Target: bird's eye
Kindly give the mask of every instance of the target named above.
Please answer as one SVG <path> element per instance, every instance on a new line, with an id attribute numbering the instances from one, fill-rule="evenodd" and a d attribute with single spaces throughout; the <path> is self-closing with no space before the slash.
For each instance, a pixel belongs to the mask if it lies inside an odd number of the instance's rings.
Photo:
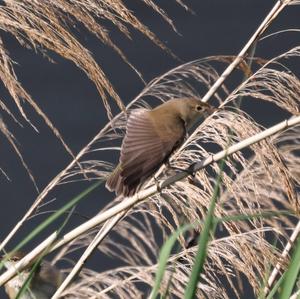
<path id="1" fill-rule="evenodd" d="M 197 111 L 202 111 L 203 110 L 203 106 L 197 105 L 196 108 Z"/>
<path id="2" fill-rule="evenodd" d="M 12 257 L 11 256 L 10 261 L 15 262 L 20 260 L 16 257 Z"/>

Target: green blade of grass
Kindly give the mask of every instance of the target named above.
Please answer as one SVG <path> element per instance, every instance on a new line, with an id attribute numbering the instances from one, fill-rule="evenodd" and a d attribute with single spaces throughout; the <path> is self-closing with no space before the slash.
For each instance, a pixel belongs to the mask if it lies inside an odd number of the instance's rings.
<path id="1" fill-rule="evenodd" d="M 18 292 L 18 293 L 15 299 L 18 299 L 22 298 L 26 291 L 30 292 L 30 287 L 29 287 L 31 282 L 33 278 L 35 273 L 37 270 L 42 260 L 43 256 L 40 256 L 36 261 L 32 267 L 30 272 L 28 276 L 22 286 Z"/>
<path id="2" fill-rule="evenodd" d="M 162 247 L 158 262 L 159 266 L 156 275 L 155 283 L 153 289 L 149 298 L 153 299 L 157 297 L 166 267 L 168 259 L 169 259 L 171 252 L 179 235 L 190 229 L 195 226 L 191 224 L 180 227 L 176 230 L 169 238 Z M 213 224 L 217 224 L 221 222 L 230 221 L 241 221 L 258 218 L 267 218 L 276 216 L 287 215 L 293 215 L 293 212 L 285 210 L 280 211 L 266 211 L 264 212 L 245 215 L 236 215 L 220 217 L 219 218 L 213 217 L 212 222 Z M 161 297 L 164 298 L 165 296 Z"/>
<path id="3" fill-rule="evenodd" d="M 271 299 L 275 298 L 275 295 L 277 291 L 281 285 L 286 275 L 286 271 L 278 280 L 272 289 L 269 293 L 267 297 L 265 298 L 266 297 L 261 297 L 267 299 Z"/>
<path id="4" fill-rule="evenodd" d="M 168 259 L 169 259 L 171 252 L 175 245 L 176 241 L 181 234 L 194 227 L 196 225 L 188 224 L 177 229 L 169 238 L 165 243 L 162 248 L 159 257 L 158 263 L 159 267 L 156 273 L 155 283 L 151 293 L 150 298 L 153 299 L 157 297 L 166 267 Z M 220 217 L 219 218 L 213 217 L 213 223 L 217 224 L 221 222 L 230 221 L 241 221 L 258 218 L 267 218 L 276 216 L 287 215 L 293 215 L 293 212 L 283 210 L 281 211 L 266 211 L 264 212 L 245 215 L 236 215 Z M 161 297 L 164 298 L 165 296 Z"/>
<path id="5" fill-rule="evenodd" d="M 266 299 L 267 294 L 265 291 L 267 287 L 268 289 L 268 280 L 271 274 L 273 269 L 273 265 L 268 261 L 270 260 L 266 260 L 264 263 L 264 265 L 265 271 L 261 277 L 258 272 L 258 274 L 256 274 L 258 282 L 259 281 L 260 281 L 260 285 L 258 294 L 257 298 L 260 299 Z M 274 235 L 274 240 L 271 242 L 270 243 L 272 246 L 272 253 L 277 254 L 275 253 L 278 247 L 279 240 L 279 236 L 277 234 L 275 237 Z"/>
<path id="6" fill-rule="evenodd" d="M 158 261 L 158 268 L 156 274 L 154 286 L 150 295 L 150 299 L 155 299 L 157 296 L 159 292 L 160 287 L 166 268 L 169 257 L 174 246 L 178 238 L 181 234 L 194 227 L 192 224 L 188 224 L 181 227 L 180 227 L 174 232 L 172 234 L 164 244 L 160 252 L 159 258 Z"/>
<path id="7" fill-rule="evenodd" d="M 199 277 L 203 269 L 203 268 L 207 253 L 207 248 L 210 237 L 210 233 L 214 225 L 214 212 L 216 204 L 217 199 L 219 194 L 220 185 L 222 180 L 222 174 L 225 164 L 225 158 L 221 161 L 220 169 L 220 173 L 217 178 L 216 184 L 208 211 L 205 220 L 203 228 L 201 232 L 200 237 L 198 243 L 198 248 L 191 274 L 189 281 L 185 290 L 184 299 L 191 299 L 195 298 Z"/>
<path id="8" fill-rule="evenodd" d="M 22 240 L 11 252 L 6 255 L 4 259 L 0 262 L 0 270 L 4 267 L 4 263 L 10 258 L 12 257 L 15 252 L 19 250 L 32 239 L 36 236 L 53 222 L 74 206 L 84 198 L 95 189 L 100 186 L 103 182 L 99 181 L 88 188 L 86 189 L 78 195 L 71 200 L 60 209 L 50 216 L 39 225 Z"/>
<path id="9" fill-rule="evenodd" d="M 46 248 L 44 252 L 38 258 L 35 262 L 31 269 L 29 274 L 19 291 L 15 299 L 21 299 L 23 295 L 29 288 L 31 282 L 42 260 L 48 252 L 50 248 L 50 246 L 47 248 Z M 69 214 L 68 212 L 66 219 L 63 222 L 61 226 L 59 227 L 57 237 L 58 237 L 62 230 L 68 222 L 75 209 L 75 207 L 74 205 L 72 209 Z"/>
<path id="10" fill-rule="evenodd" d="M 280 293 L 280 299 L 286 299 L 290 298 L 291 295 L 297 281 L 299 275 L 300 267 L 300 237 L 298 237 L 298 238 L 295 249 L 284 278 L 282 284 L 282 290 Z"/>

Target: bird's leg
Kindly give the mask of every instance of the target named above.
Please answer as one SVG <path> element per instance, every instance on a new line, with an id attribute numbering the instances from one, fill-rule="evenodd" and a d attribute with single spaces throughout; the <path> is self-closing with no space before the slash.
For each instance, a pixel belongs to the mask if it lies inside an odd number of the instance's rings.
<path id="1" fill-rule="evenodd" d="M 188 173 L 190 176 L 195 177 L 196 172 L 190 167 L 183 169 L 185 168 L 175 167 L 177 166 L 172 166 L 169 161 L 168 159 L 165 163 L 165 164 L 167 168 L 179 171 Z"/>
<path id="2" fill-rule="evenodd" d="M 158 178 L 154 175 L 153 179 L 154 179 L 155 184 L 159 193 L 161 193 L 162 190 L 160 186 Z"/>

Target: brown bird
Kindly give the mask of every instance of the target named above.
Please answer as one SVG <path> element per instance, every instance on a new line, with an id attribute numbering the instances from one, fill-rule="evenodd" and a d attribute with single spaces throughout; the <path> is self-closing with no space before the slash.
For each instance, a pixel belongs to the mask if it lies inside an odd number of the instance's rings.
<path id="1" fill-rule="evenodd" d="M 132 111 L 127 122 L 126 133 L 122 144 L 120 157 L 118 165 L 107 180 L 106 185 L 107 189 L 111 191 L 115 191 L 117 195 L 130 196 L 137 192 L 146 179 L 150 176 L 164 163 L 165 163 L 173 151 L 183 142 L 187 132 L 197 119 L 203 116 L 207 116 L 217 110 L 216 108 L 195 98 L 180 98 L 170 100 L 151 110 L 141 108 Z"/>
<path id="2" fill-rule="evenodd" d="M 21 299 L 50 299 L 64 279 L 64 276 L 62 272 L 48 261 L 43 260 L 38 267 L 34 274 L 29 286 L 28 290 L 25 291 L 21 297 Z M 19 291 L 23 285 L 26 281 L 30 273 L 31 268 L 29 267 L 15 277 L 8 281 L 5 285 L 5 290 L 10 299 L 15 299 Z M 14 256 L 9 259 L 4 261 L 4 265 L 8 270 L 12 267 L 21 259 L 25 256 L 22 252 L 16 252 Z"/>

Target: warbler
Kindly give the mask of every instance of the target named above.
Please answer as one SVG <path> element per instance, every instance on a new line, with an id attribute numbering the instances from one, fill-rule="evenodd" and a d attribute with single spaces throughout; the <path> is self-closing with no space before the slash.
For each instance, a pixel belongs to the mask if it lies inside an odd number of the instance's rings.
<path id="1" fill-rule="evenodd" d="M 42 261 L 34 273 L 31 281 L 27 290 L 23 294 L 19 299 L 50 299 L 64 279 L 63 273 L 56 267 L 47 261 Z M 27 279 L 31 270 L 31 267 L 26 268 L 26 269 L 10 280 L 4 285 L 6 292 L 10 299 L 15 299 L 19 291 Z M 4 262 L 4 266 L 8 269 L 12 267 L 21 259 L 25 256 L 22 252 L 16 252 L 14 256 Z"/>
<path id="2" fill-rule="evenodd" d="M 218 109 L 195 98 L 190 98 L 178 98 L 172 99 L 162 104 L 151 110 L 142 108 L 133 110 L 129 116 L 126 126 L 126 133 L 121 148 L 119 164 L 108 178 L 106 184 L 107 190 L 114 191 L 118 195 L 131 196 L 137 192 L 143 184 L 162 164 L 166 162 L 173 151 L 181 145 L 184 140 L 188 130 L 192 127 L 196 120 L 202 116 L 206 117 Z"/>

